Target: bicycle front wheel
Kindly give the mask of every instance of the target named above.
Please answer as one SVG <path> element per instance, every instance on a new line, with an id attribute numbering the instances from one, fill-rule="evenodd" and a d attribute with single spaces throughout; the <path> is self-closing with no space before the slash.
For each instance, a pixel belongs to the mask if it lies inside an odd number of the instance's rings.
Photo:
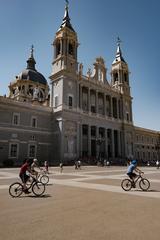
<path id="1" fill-rule="evenodd" d="M 126 191 L 130 191 L 132 187 L 132 181 L 129 179 L 124 179 L 123 181 L 122 179 L 121 185 L 122 189 Z"/>
<path id="2" fill-rule="evenodd" d="M 147 191 L 148 190 L 150 186 L 150 181 L 149 183 L 148 179 L 142 178 L 139 183 L 140 188 L 144 191 Z"/>
<path id="3" fill-rule="evenodd" d="M 12 184 L 11 184 L 9 188 L 9 194 L 13 197 L 19 197 L 23 192 L 23 185 L 21 183 L 17 182 Z"/>
<path id="4" fill-rule="evenodd" d="M 49 177 L 46 175 L 42 175 L 40 178 L 40 182 L 41 182 L 46 185 L 49 181 Z"/>
<path id="5" fill-rule="evenodd" d="M 45 185 L 41 182 L 35 182 L 32 187 L 32 192 L 37 196 L 41 196 L 45 191 Z"/>

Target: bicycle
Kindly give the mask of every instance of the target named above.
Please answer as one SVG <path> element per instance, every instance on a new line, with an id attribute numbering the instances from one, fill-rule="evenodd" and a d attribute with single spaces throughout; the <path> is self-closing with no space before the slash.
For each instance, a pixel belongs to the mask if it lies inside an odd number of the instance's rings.
<path id="1" fill-rule="evenodd" d="M 49 180 L 49 176 L 48 176 L 46 171 L 45 170 L 41 170 L 39 174 L 38 172 L 38 177 L 39 181 L 46 185 L 47 183 L 48 185 Z"/>
<path id="2" fill-rule="evenodd" d="M 40 196 L 45 192 L 45 184 L 42 184 L 44 183 L 38 181 L 38 180 L 31 175 L 30 177 L 32 177 L 32 181 L 28 187 L 26 183 L 27 189 L 27 190 L 31 189 L 31 190 L 34 194 L 34 195 L 39 197 Z M 16 183 L 12 183 L 9 188 L 9 194 L 13 197 L 17 197 L 21 196 L 24 191 L 24 189 L 22 183 L 18 182 L 14 182 Z"/>
<path id="3" fill-rule="evenodd" d="M 146 191 L 150 188 L 150 183 L 148 179 L 144 178 L 143 178 L 142 174 L 144 173 L 139 173 L 139 174 L 136 178 L 135 180 L 132 180 L 128 178 L 123 180 L 122 179 L 121 185 L 122 189 L 126 191 L 130 191 L 131 189 L 136 187 L 136 183 L 137 183 L 139 179 L 139 186 L 141 190 Z"/>
<path id="4" fill-rule="evenodd" d="M 38 171 L 37 180 L 45 185 L 47 185 L 49 181 L 49 177 L 44 170 L 41 170 L 39 173 Z M 32 182 L 32 178 L 35 177 L 36 179 L 36 175 L 32 173 L 33 174 L 29 174 L 29 177 L 26 183 L 27 187 L 29 187 L 30 186 Z"/>

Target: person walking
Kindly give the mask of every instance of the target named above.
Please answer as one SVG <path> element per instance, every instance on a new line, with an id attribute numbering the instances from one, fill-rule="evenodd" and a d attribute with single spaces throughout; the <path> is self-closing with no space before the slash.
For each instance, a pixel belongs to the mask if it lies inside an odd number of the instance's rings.
<path id="1" fill-rule="evenodd" d="M 60 165 L 60 173 L 64 172 L 63 171 L 63 163 L 61 161 L 59 167 Z"/>
<path id="2" fill-rule="evenodd" d="M 49 167 L 48 161 L 45 161 L 44 164 L 44 166 L 46 173 L 49 173 L 48 169 Z"/>
<path id="3" fill-rule="evenodd" d="M 159 167 L 160 163 L 158 159 L 156 162 L 157 169 L 159 169 Z"/>

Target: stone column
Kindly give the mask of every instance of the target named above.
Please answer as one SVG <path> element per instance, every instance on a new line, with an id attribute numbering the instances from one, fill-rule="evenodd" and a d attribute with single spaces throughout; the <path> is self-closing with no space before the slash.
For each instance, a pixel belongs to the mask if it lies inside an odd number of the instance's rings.
<path id="1" fill-rule="evenodd" d="M 99 138 L 99 128 L 100 127 L 96 126 L 96 158 L 98 158 L 99 154 L 99 149 L 100 151 L 99 146 L 97 142 L 97 141 Z"/>
<path id="2" fill-rule="evenodd" d="M 108 138 L 107 129 L 105 129 L 105 158 L 109 159 L 108 158 Z"/>
<path id="3" fill-rule="evenodd" d="M 114 131 L 115 130 L 111 129 L 111 139 L 112 153 L 112 158 L 116 157 L 115 156 L 115 150 L 114 137 Z"/>
<path id="4" fill-rule="evenodd" d="M 82 132 L 82 124 L 79 124 L 79 154 L 81 158 L 82 154 L 82 137 L 83 139 Z"/>
<path id="5" fill-rule="evenodd" d="M 82 111 L 82 86 L 80 84 L 80 97 L 79 95 L 80 99 L 80 108 Z"/>
<path id="6" fill-rule="evenodd" d="M 117 130 L 117 134 L 118 142 L 118 156 L 122 156 L 121 152 L 121 148 L 120 135 L 120 131 Z"/>
<path id="7" fill-rule="evenodd" d="M 130 120 L 132 123 L 132 107 L 131 102 L 129 108 L 130 106 Z"/>
<path id="8" fill-rule="evenodd" d="M 90 88 L 88 88 L 88 112 L 92 111 L 91 110 L 90 101 Z"/>
<path id="9" fill-rule="evenodd" d="M 98 114 L 98 92 L 96 90 L 96 114 Z"/>
<path id="10" fill-rule="evenodd" d="M 52 45 L 53 47 L 53 62 L 56 58 L 57 52 L 57 41 L 54 41 Z"/>
<path id="11" fill-rule="evenodd" d="M 113 106 L 112 97 L 110 95 L 110 99 L 111 109 L 111 117 L 113 117 Z"/>
<path id="12" fill-rule="evenodd" d="M 64 158 L 64 120 L 61 118 L 57 118 L 58 123 L 60 131 L 60 140 L 59 144 L 60 148 L 60 152 L 59 161 L 62 162 L 63 162 Z"/>
<path id="13" fill-rule="evenodd" d="M 77 84 L 76 90 L 77 92 L 77 98 L 73 100 L 77 101 L 76 102 L 75 108 L 78 110 L 79 110 L 80 106 L 79 102 L 80 100 L 79 92 L 80 93 L 79 91 L 80 85 L 77 81 L 76 85 Z"/>
<path id="14" fill-rule="evenodd" d="M 88 156 L 91 156 L 91 127 L 92 126 L 88 125 Z"/>
<path id="15" fill-rule="evenodd" d="M 106 96 L 104 92 L 104 116 L 106 116 Z"/>
<path id="16" fill-rule="evenodd" d="M 80 147 L 81 149 L 80 144 L 81 146 L 80 137 L 80 122 L 77 122 L 77 132 L 76 136 L 77 144 L 77 152 L 76 153 L 77 157 L 80 157 Z"/>
<path id="17" fill-rule="evenodd" d="M 116 101 L 117 113 L 117 120 L 119 117 L 119 110 L 118 99 L 116 97 Z"/>
<path id="18" fill-rule="evenodd" d="M 54 82 L 52 80 L 51 85 L 51 90 L 50 103 L 50 107 L 54 107 Z"/>
<path id="19" fill-rule="evenodd" d="M 64 40 L 60 39 L 60 53 L 62 56 L 63 52 L 63 41 Z"/>

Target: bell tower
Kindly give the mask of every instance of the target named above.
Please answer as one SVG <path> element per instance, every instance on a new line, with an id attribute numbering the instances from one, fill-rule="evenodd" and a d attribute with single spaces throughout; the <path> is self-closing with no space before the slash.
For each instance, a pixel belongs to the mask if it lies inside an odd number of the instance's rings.
<path id="1" fill-rule="evenodd" d="M 58 72 L 62 70 L 67 70 L 68 72 L 75 73 L 77 72 L 78 65 L 77 58 L 77 54 L 78 42 L 77 35 L 70 22 L 69 12 L 68 9 L 68 1 L 66 1 L 65 11 L 62 23 L 56 34 L 55 38 L 53 42 L 54 51 L 54 55 L 52 65 L 52 74 L 56 74 Z"/>
<path id="2" fill-rule="evenodd" d="M 111 83 L 112 87 L 115 87 L 120 89 L 121 93 L 123 93 L 129 95 L 130 95 L 129 75 L 128 65 L 124 59 L 122 55 L 122 50 L 121 52 L 120 44 L 121 42 L 119 38 L 117 40 L 117 47 L 116 56 L 112 64 L 111 77 Z"/>
<path id="3" fill-rule="evenodd" d="M 132 122 L 132 98 L 130 94 L 129 74 L 128 64 L 127 63 L 124 59 L 122 55 L 122 53 L 120 45 L 121 42 L 119 38 L 117 40 L 117 47 L 116 56 L 112 64 L 111 73 L 111 84 L 112 88 L 119 92 L 121 94 L 123 101 L 123 117 L 125 121 L 133 123 Z"/>

